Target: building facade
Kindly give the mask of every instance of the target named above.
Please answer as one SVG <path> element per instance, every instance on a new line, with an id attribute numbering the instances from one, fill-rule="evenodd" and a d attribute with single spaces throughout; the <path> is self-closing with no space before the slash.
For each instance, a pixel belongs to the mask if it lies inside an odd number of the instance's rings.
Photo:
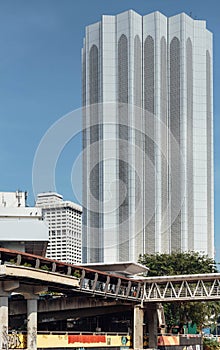
<path id="1" fill-rule="evenodd" d="M 74 263 L 78 264 L 82 262 L 81 252 L 82 250 L 81 246 L 82 244 L 81 240 L 82 232 L 82 207 L 70 201 L 64 201 L 62 196 L 53 192 L 46 192 L 38 194 L 36 202 L 36 207 L 40 207 L 42 210 L 44 219 L 47 223 L 49 227 L 49 240 L 46 255 L 49 258 L 69 263 Z"/>
<path id="2" fill-rule="evenodd" d="M 173 251 L 196 251 L 214 257 L 213 182 L 213 117 L 212 64 L 213 60 L 212 43 L 212 34 L 206 27 L 206 22 L 202 20 L 195 20 L 183 13 L 168 18 L 158 12 L 142 16 L 131 10 L 114 16 L 103 16 L 101 21 L 87 27 L 82 54 L 83 88 L 83 225 L 83 262 L 136 261 L 140 253 L 169 253 Z"/>
<path id="3" fill-rule="evenodd" d="M 48 242 L 48 228 L 43 219 L 41 208 L 29 207 L 26 204 L 27 192 L 17 191 L 15 192 L 0 192 L 0 246 L 4 248 L 11 249 L 41 256 L 45 256 Z"/>

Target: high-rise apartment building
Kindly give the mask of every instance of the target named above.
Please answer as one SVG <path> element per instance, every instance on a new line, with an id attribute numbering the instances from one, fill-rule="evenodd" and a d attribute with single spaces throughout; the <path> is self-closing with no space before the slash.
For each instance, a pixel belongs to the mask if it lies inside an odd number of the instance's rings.
<path id="1" fill-rule="evenodd" d="M 36 202 L 36 207 L 42 208 L 43 216 L 49 227 L 49 240 L 46 255 L 49 258 L 69 263 L 75 263 L 77 264 L 82 262 L 82 249 L 81 245 L 82 225 L 82 207 L 70 201 L 64 201 L 62 196 L 53 192 L 46 192 L 38 194 Z"/>
<path id="2" fill-rule="evenodd" d="M 213 182 L 213 148 L 212 33 L 207 29 L 205 20 L 196 20 L 183 13 L 168 18 L 158 12 L 142 16 L 131 10 L 114 16 L 103 16 L 101 21 L 87 27 L 82 53 L 83 67 L 83 147 L 84 151 L 83 172 L 83 210 L 84 214 L 83 257 L 84 262 L 103 262 L 137 260 L 140 253 L 169 253 L 173 251 L 196 251 L 214 257 Z"/>

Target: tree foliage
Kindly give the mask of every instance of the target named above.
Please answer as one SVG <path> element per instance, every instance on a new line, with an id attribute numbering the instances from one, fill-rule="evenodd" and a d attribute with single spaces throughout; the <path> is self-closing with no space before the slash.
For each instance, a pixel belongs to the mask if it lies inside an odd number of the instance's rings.
<path id="1" fill-rule="evenodd" d="M 217 272 L 217 269 L 215 261 L 207 256 L 201 255 L 196 252 L 174 252 L 170 254 L 145 254 L 139 258 L 139 262 L 149 268 L 148 276 L 180 275 L 189 274 L 214 273 Z M 184 324 L 190 321 L 197 324 L 199 328 L 212 322 L 212 323 L 216 321 L 218 316 L 220 313 L 220 302 L 206 302 L 205 300 L 201 302 L 173 302 L 164 304 L 164 309 L 167 325 Z"/>
<path id="2" fill-rule="evenodd" d="M 216 339 L 204 338 L 203 341 L 203 350 L 219 350 L 220 348 L 220 344 Z"/>
<path id="3" fill-rule="evenodd" d="M 148 275 L 149 276 L 177 275 L 190 274 L 206 273 L 210 273 L 217 272 L 217 270 L 215 261 L 207 256 L 201 255 L 197 252 L 174 252 L 170 254 L 145 254 L 139 258 L 139 262 L 146 266 L 150 268 Z"/>

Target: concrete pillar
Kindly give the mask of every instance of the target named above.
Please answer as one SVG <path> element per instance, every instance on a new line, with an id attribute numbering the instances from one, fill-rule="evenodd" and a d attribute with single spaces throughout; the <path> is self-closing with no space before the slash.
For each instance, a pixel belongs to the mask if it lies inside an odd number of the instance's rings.
<path id="1" fill-rule="evenodd" d="M 138 305 L 134 307 L 133 328 L 134 326 L 133 337 L 133 349 L 136 350 L 143 349 L 143 329 L 144 313 L 144 309 L 140 308 L 142 307 Z"/>
<path id="2" fill-rule="evenodd" d="M 7 350 L 8 348 L 8 296 L 4 296 L 0 295 L 0 350 Z"/>
<path id="3" fill-rule="evenodd" d="M 0 284 L 0 350 L 7 350 L 8 348 L 8 296 L 9 298 L 11 292 L 19 287 L 19 282 L 17 281 L 1 281 Z"/>
<path id="4" fill-rule="evenodd" d="M 37 350 L 37 298 L 33 298 L 35 299 L 27 299 L 27 349 L 30 350 Z"/>
<path id="5" fill-rule="evenodd" d="M 48 287 L 40 286 L 21 286 L 19 290 L 20 293 L 24 296 L 27 301 L 27 349 L 30 350 L 37 350 L 37 303 L 39 298 L 38 294 L 39 294 L 48 290 Z"/>
<path id="6" fill-rule="evenodd" d="M 158 342 L 157 338 L 158 332 L 158 319 L 157 308 L 157 304 L 149 304 L 146 310 L 147 312 L 147 318 L 149 337 L 149 343 L 148 347 L 151 348 L 157 348 L 157 344 Z"/>

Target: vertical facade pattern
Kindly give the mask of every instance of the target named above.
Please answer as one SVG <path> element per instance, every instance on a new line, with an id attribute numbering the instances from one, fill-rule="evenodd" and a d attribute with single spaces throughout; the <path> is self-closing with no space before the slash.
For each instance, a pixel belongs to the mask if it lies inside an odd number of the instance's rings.
<path id="1" fill-rule="evenodd" d="M 134 41 L 134 105 L 140 108 L 142 107 L 142 49 L 140 37 L 137 35 L 136 34 Z"/>
<path id="2" fill-rule="evenodd" d="M 82 98 L 83 112 L 82 110 L 83 116 L 83 124 L 82 143 L 83 151 L 86 150 L 87 142 L 87 132 L 88 134 L 87 125 L 87 117 L 85 109 L 86 103 L 86 51 L 84 47 L 82 50 Z M 87 227 L 87 210 L 88 206 L 87 197 L 87 179 L 83 178 L 83 199 L 84 197 L 83 206 L 83 210 L 82 223 L 83 227 Z M 88 246 L 87 239 L 87 234 L 82 235 L 82 261 L 87 261 L 87 251 L 86 247 Z M 87 156 L 84 151 L 83 154 L 83 165 L 82 163 L 83 170 L 83 174 L 87 174 Z"/>
<path id="3" fill-rule="evenodd" d="M 142 109 L 141 111 L 142 103 L 142 46 L 141 41 L 139 35 L 136 35 L 134 39 L 134 95 L 134 119 L 133 124 L 135 127 L 135 146 L 137 147 L 135 153 L 135 168 L 140 170 L 135 172 L 135 211 L 137 211 L 143 215 L 143 211 L 142 192 L 143 184 L 140 183 L 143 182 L 143 159 L 142 155 L 143 149 L 143 134 L 140 132 L 142 124 Z M 140 222 L 143 218 L 138 215 L 138 216 L 135 222 L 135 256 L 138 256 L 142 250 L 143 246 L 143 235 Z M 137 151 L 140 150 L 140 152 Z"/>
<path id="4" fill-rule="evenodd" d="M 85 154 L 83 168 L 84 211 L 83 220 L 85 233 L 82 237 L 85 245 L 83 262 L 111 262 L 111 256 L 120 261 L 137 260 L 140 253 L 169 253 L 176 251 L 195 250 L 213 256 L 213 211 L 212 86 L 212 35 L 205 28 L 205 21 L 194 20 L 185 14 L 178 15 L 168 18 L 158 12 L 142 17 L 132 10 L 115 16 L 104 16 L 102 22 L 88 26 L 83 51 L 83 105 L 88 106 L 83 116 L 84 120 L 83 147 Z M 109 186 L 116 183 L 112 197 L 115 210 L 108 215 Z M 113 140 L 110 146 L 102 143 L 104 136 Z M 115 104 L 110 114 L 107 104 L 110 100 Z M 113 126 L 104 123 L 112 116 Z M 96 103 L 100 102 L 104 103 L 100 111 Z M 110 163 L 103 158 L 110 155 Z M 111 226 L 115 232 L 110 235 Z"/>
<path id="5" fill-rule="evenodd" d="M 175 139 L 179 148 L 179 150 L 171 144 L 170 151 L 171 163 L 172 167 L 171 172 L 171 187 L 170 189 L 172 197 L 172 191 L 175 191 L 175 200 L 171 200 L 171 221 L 172 219 L 171 228 L 171 251 L 177 251 L 181 249 L 181 209 L 179 211 L 178 215 L 176 215 L 175 210 L 177 208 L 181 208 L 181 169 L 180 170 L 179 164 L 175 164 L 176 152 L 179 152 L 181 147 L 180 142 L 181 133 L 180 126 L 180 42 L 178 38 L 174 37 L 170 44 L 170 131 L 172 135 Z M 177 191 L 179 191 L 179 197 Z"/>
<path id="6" fill-rule="evenodd" d="M 119 177 L 119 181 L 124 184 L 124 186 L 120 186 L 119 191 L 119 260 L 124 261 L 128 260 L 129 254 L 129 225 L 124 225 L 129 217 L 129 167 L 128 142 L 129 138 L 128 117 L 128 49 L 128 41 L 127 37 L 123 34 L 119 39 L 118 44 L 118 100 L 119 104 L 118 113 L 118 139 L 119 145 L 118 150 L 119 158 L 118 156 Z M 126 188 L 126 192 L 125 194 L 124 188 Z M 124 104 L 121 107 L 120 104 Z"/>
<path id="7" fill-rule="evenodd" d="M 168 196 L 169 192 L 168 185 L 168 138 L 167 130 L 168 126 L 168 114 L 167 107 L 168 103 L 167 98 L 168 91 L 167 76 L 167 46 L 165 37 L 163 36 L 160 42 L 160 85 L 161 83 L 160 92 L 160 119 L 162 124 L 160 138 L 160 143 L 162 152 L 161 155 L 161 240 L 163 243 L 162 247 L 162 251 L 165 252 L 169 251 L 169 233 L 168 203 L 169 199 Z"/>
<path id="8" fill-rule="evenodd" d="M 186 44 L 186 63 L 187 77 L 186 75 L 187 83 L 187 208 L 188 216 L 187 214 L 188 228 L 188 242 L 189 248 L 190 246 L 193 251 L 194 247 L 194 208 L 193 181 L 193 60 L 192 43 L 189 37 Z"/>
<path id="9" fill-rule="evenodd" d="M 150 253 L 155 252 L 155 212 L 151 210 L 152 206 L 155 207 L 155 145 L 154 141 L 155 129 L 152 120 L 155 110 L 154 102 L 155 90 L 155 58 L 154 39 L 150 35 L 145 39 L 144 46 L 144 111 L 145 109 L 144 118 L 144 123 L 145 137 L 144 144 L 146 157 L 145 160 L 145 172 L 144 176 L 145 180 L 144 206 L 145 210 L 146 225 L 145 230 L 145 244 L 146 250 Z M 149 193 L 151 194 L 149 197 Z"/>
<path id="10" fill-rule="evenodd" d="M 101 173 L 100 152 L 101 128 L 102 127 L 99 123 L 99 112 L 98 108 L 99 96 L 99 66 L 98 49 L 96 45 L 93 45 L 90 50 L 89 57 L 89 109 L 91 125 L 89 129 L 90 135 L 91 156 L 90 161 L 90 167 L 91 171 L 89 175 L 90 197 L 90 206 L 91 210 L 89 212 L 90 221 L 90 225 L 92 230 L 92 234 L 88 237 L 90 241 L 90 262 L 102 261 L 102 248 L 101 246 L 102 238 L 100 205 L 102 200 L 101 182 L 96 180 L 101 178 Z"/>
<path id="11" fill-rule="evenodd" d="M 210 252 L 211 250 L 211 243 L 209 240 L 209 233 L 212 232 L 212 196 L 211 198 L 212 192 L 212 115 L 211 92 L 211 57 L 209 52 L 207 49 L 206 54 L 206 99 L 207 109 L 206 121 L 207 143 L 207 234 L 208 248 Z"/>

